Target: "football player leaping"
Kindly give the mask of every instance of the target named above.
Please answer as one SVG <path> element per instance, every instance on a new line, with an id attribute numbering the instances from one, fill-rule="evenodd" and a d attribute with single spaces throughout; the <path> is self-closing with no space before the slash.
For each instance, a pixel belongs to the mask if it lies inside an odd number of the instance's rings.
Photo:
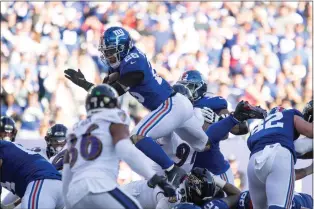
<path id="1" fill-rule="evenodd" d="M 134 198 L 125 193 L 118 188 L 117 179 L 120 159 L 124 160 L 133 170 L 146 178 L 150 187 L 154 187 L 157 185 L 165 192 L 165 196 L 175 198 L 175 190 L 166 182 L 166 178 L 156 175 L 145 162 L 147 157 L 133 145 L 129 137 L 129 126 L 130 118 L 124 111 L 118 108 L 118 95 L 115 89 L 106 84 L 102 84 L 93 88 L 87 96 L 86 101 L 87 119 L 77 122 L 68 133 L 66 147 L 67 151 L 65 154 L 63 168 L 63 192 L 67 209 L 76 208 L 121 208 L 136 209 L 141 207 Z"/>
<path id="2" fill-rule="evenodd" d="M 157 139 L 167 135 L 174 131 L 179 134 L 181 138 L 189 143 L 195 150 L 200 151 L 204 150 L 208 141 L 206 135 L 196 121 L 198 120 L 193 113 L 193 106 L 186 97 L 180 94 L 176 94 L 167 81 L 157 75 L 146 56 L 134 46 L 133 41 L 127 31 L 120 27 L 110 27 L 104 33 L 100 40 L 99 50 L 102 54 L 102 58 L 110 67 L 109 76 L 104 79 L 103 83 L 109 84 L 115 88 L 120 96 L 127 91 L 147 108 L 152 111 L 134 128 L 131 138 L 136 147 L 158 164 L 165 170 L 169 180 L 175 185 L 179 185 L 180 181 L 185 174 L 183 170 L 175 166 L 173 162 L 155 141 Z M 79 71 L 69 69 L 65 71 L 66 77 L 76 84 L 87 90 L 93 85 L 85 80 L 84 75 Z"/>

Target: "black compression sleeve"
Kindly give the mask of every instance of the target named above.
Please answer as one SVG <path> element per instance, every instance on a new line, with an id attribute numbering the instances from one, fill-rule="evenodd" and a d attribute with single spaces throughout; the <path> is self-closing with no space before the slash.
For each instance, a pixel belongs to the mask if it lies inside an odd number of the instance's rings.
<path id="1" fill-rule="evenodd" d="M 132 71 L 134 72 L 125 73 L 121 78 L 120 76 L 119 83 L 120 83 L 125 86 L 127 87 L 131 87 L 135 86 L 139 84 L 143 81 L 144 77 L 144 73 L 140 71 Z"/>

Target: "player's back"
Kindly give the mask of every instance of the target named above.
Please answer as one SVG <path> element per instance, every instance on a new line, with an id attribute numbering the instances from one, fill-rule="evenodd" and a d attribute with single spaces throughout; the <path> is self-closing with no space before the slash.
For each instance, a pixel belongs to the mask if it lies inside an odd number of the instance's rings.
<path id="1" fill-rule="evenodd" d="M 119 160 L 115 152 L 115 147 L 113 143 L 109 128 L 110 128 L 111 123 L 129 124 L 129 119 L 125 112 L 119 109 L 115 108 L 113 109 L 106 109 L 90 115 L 88 118 L 75 124 L 72 130 L 68 132 L 67 143 L 67 148 L 70 153 L 70 159 L 71 171 L 73 174 L 72 182 L 86 178 L 99 178 L 112 183 L 116 186 L 116 181 L 118 173 Z"/>
<path id="2" fill-rule="evenodd" d="M 169 98 L 172 92 L 172 88 L 168 82 L 159 76 L 158 76 L 156 72 L 152 67 L 145 54 L 144 54 L 135 47 L 133 47 L 127 57 L 125 57 L 119 68 L 120 70 L 120 77 L 127 73 L 132 72 L 142 72 L 144 75 L 144 80 L 138 85 L 131 87 L 129 91 L 132 96 L 133 96 L 141 103 L 147 108 L 151 110 L 155 110 L 158 107 L 168 98 Z"/>
<path id="3" fill-rule="evenodd" d="M 27 186 L 31 181 L 43 179 L 56 179 L 61 180 L 61 176 L 53 166 L 45 159 L 39 154 L 25 148 L 18 144 L 1 140 L 0 141 L 0 157 L 3 161 L 2 166 L 2 171 L 1 180 L 1 185 L 20 197 L 23 197 Z"/>
<path id="4" fill-rule="evenodd" d="M 299 137 L 299 134 L 296 132 L 294 124 L 294 115 L 302 116 L 300 112 L 294 109 L 286 110 L 281 112 L 277 112 L 273 114 L 268 115 L 263 121 L 252 130 L 249 138 L 248 139 L 247 143 L 252 155 L 257 152 L 263 149 L 267 145 L 275 144 L 276 143 L 280 143 L 284 147 L 290 150 L 294 156 L 296 161 L 296 155 L 295 153 L 293 141 Z"/>

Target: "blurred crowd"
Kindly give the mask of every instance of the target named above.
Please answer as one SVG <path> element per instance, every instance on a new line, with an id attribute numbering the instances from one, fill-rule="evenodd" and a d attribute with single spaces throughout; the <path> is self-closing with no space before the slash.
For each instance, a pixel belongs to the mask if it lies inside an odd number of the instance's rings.
<path id="1" fill-rule="evenodd" d="M 55 122 L 61 122 L 68 126 L 72 125 L 77 119 L 85 117 L 84 103 L 86 92 L 66 79 L 63 72 L 66 68 L 81 69 L 89 82 L 100 83 L 109 68 L 99 58 L 98 45 L 100 36 L 105 29 L 111 26 L 123 26 L 128 30 L 139 48 L 146 53 L 153 66 L 162 77 L 174 84 L 185 70 L 200 70 L 208 82 L 208 92 L 225 97 L 229 102 L 230 109 L 233 109 L 239 100 L 244 99 L 267 108 L 279 105 L 301 109 L 312 97 L 312 3 L 302 2 L 223 2 L 100 2 L 62 2 L 1 2 L 1 115 L 9 115 L 18 121 L 20 126 L 19 137 L 35 138 L 44 136 L 48 127 Z M 135 124 L 148 112 L 127 94 L 122 98 L 123 108 L 129 111 Z"/>

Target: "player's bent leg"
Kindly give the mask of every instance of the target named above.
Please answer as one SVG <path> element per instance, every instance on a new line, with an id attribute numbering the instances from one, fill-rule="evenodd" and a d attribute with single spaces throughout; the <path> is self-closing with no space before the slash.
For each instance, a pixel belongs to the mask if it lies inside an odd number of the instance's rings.
<path id="1" fill-rule="evenodd" d="M 140 209 L 142 208 L 136 200 L 119 189 L 115 188 L 116 189 L 107 192 L 99 193 L 89 193 L 85 196 L 78 202 L 72 207 L 66 209 Z"/>
<path id="2" fill-rule="evenodd" d="M 186 121 L 193 116 L 193 106 L 187 98 L 180 94 L 176 94 L 175 96 L 169 98 L 161 105 L 155 110 L 150 113 L 141 121 L 137 125 L 133 130 L 131 135 L 135 135 L 147 137 L 151 137 L 155 140 L 162 137 L 169 135 L 172 131 L 179 127 Z"/>
<path id="3" fill-rule="evenodd" d="M 267 208 L 267 201 L 266 188 L 265 181 L 266 183 L 266 178 L 261 178 L 261 175 L 257 177 L 257 173 L 263 172 L 263 170 L 256 170 L 255 163 L 255 158 L 261 155 L 263 151 L 261 151 L 252 155 L 249 161 L 248 166 L 247 173 L 248 177 L 249 189 L 252 202 L 253 206 L 254 209 L 263 209 Z"/>
<path id="4" fill-rule="evenodd" d="M 188 142 L 191 147 L 197 151 L 203 151 L 207 143 L 208 139 L 208 137 L 202 128 L 203 124 L 203 116 L 201 115 L 201 111 L 198 115 L 197 113 L 199 109 L 197 107 L 193 113 L 193 116 L 182 124 L 179 128 L 175 129 L 175 133 L 179 135 L 184 141 Z"/>
<path id="5" fill-rule="evenodd" d="M 283 147 L 279 147 L 278 151 L 274 160 L 272 168 L 270 173 L 267 178 L 266 185 L 267 198 L 268 202 L 269 208 L 284 208 L 288 209 L 292 207 L 292 202 L 294 194 L 294 184 L 295 180 L 294 165 L 294 160 L 292 155 L 289 150 Z"/>
<path id="6" fill-rule="evenodd" d="M 173 165 L 173 161 L 169 158 L 159 145 L 154 141 L 157 139 L 169 135 L 173 130 L 180 126 L 193 115 L 193 107 L 189 100 L 182 95 L 178 94 L 173 97 L 168 98 L 160 107 L 153 111 L 144 118 L 135 128 L 132 132 L 131 137 L 132 141 L 136 146 L 139 149 L 147 156 L 158 164 L 164 169 L 168 169 Z"/>

